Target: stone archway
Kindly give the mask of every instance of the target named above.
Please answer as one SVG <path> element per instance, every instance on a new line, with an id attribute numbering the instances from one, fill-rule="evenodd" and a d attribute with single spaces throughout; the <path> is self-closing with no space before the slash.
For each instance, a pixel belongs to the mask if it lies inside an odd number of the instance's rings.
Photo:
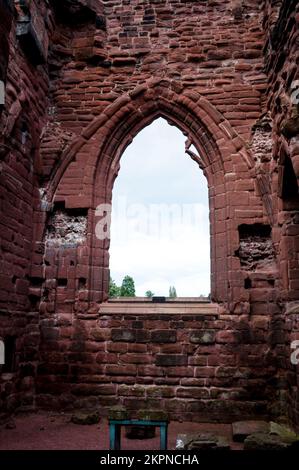
<path id="1" fill-rule="evenodd" d="M 54 389 L 64 396 L 86 395 L 88 403 L 100 403 L 103 407 L 122 402 L 133 408 L 143 406 L 152 390 L 147 384 L 152 384 L 157 398 L 155 406 L 178 410 L 176 416 L 200 419 L 218 419 L 219 413 L 228 421 L 236 408 L 249 417 L 257 411 L 266 412 L 267 376 L 273 372 L 265 361 L 265 379 L 261 379 L 263 386 L 255 399 L 251 398 L 251 385 L 244 385 L 242 373 L 251 373 L 251 353 L 254 344 L 256 354 L 263 355 L 267 348 L 266 340 L 259 344 L 264 323 L 256 325 L 250 317 L 250 298 L 252 290 L 258 302 L 259 290 L 248 288 L 247 274 L 239 254 L 240 245 L 250 248 L 250 238 L 253 231 L 268 220 L 260 197 L 257 193 L 254 180 L 255 170 L 250 156 L 243 141 L 220 112 L 208 101 L 198 93 L 183 89 L 177 82 L 165 79 L 148 81 L 129 93 L 125 93 L 89 124 L 64 152 L 53 173 L 47 189 L 50 223 L 46 223 L 45 256 L 45 284 L 48 288 L 48 296 L 40 305 L 44 360 L 48 364 L 56 363 L 51 354 L 52 343 L 60 346 L 59 360 L 66 378 Z M 98 205 L 111 203 L 113 183 L 118 173 L 121 156 L 134 137 L 145 127 L 158 117 L 162 117 L 182 131 L 194 145 L 202 159 L 209 190 L 211 233 L 212 303 L 203 305 L 198 302 L 190 308 L 179 302 L 170 316 L 168 309 L 161 311 L 154 305 L 129 305 L 107 302 L 109 281 L 109 240 L 99 240 L 96 235 Z M 66 340 L 62 339 L 60 324 L 68 323 Z M 45 399 L 42 386 L 37 392 L 41 400 Z M 74 406 L 82 406 L 82 400 L 77 399 Z M 104 385 L 90 385 L 99 379 Z M 140 392 L 143 398 L 137 400 L 134 394 Z M 83 374 L 78 385 L 76 374 Z"/>
<path id="2" fill-rule="evenodd" d="M 107 298 L 109 274 L 108 242 L 97 240 L 94 229 L 98 221 L 95 214 L 97 205 L 111 203 L 113 183 L 118 173 L 121 155 L 141 129 L 145 127 L 158 117 L 162 117 L 177 127 L 190 138 L 201 156 L 204 164 L 204 173 L 207 179 L 209 188 L 211 232 L 211 270 L 212 298 L 219 302 L 228 302 L 234 298 L 234 289 L 238 287 L 238 298 L 240 298 L 240 286 L 234 284 L 232 264 L 234 252 L 238 246 L 237 230 L 238 221 L 229 209 L 231 205 L 245 212 L 241 217 L 246 222 L 246 211 L 245 206 L 249 206 L 249 201 L 244 201 L 232 183 L 236 178 L 236 167 L 249 179 L 252 162 L 243 142 L 220 112 L 204 98 L 197 93 L 185 91 L 174 81 L 160 80 L 152 80 L 116 100 L 99 118 L 95 119 L 69 147 L 55 171 L 49 186 L 49 196 L 56 202 L 64 201 L 66 208 L 86 208 L 90 211 L 88 220 L 90 257 L 89 276 L 89 302 L 101 302 Z M 81 184 L 77 185 L 73 195 L 63 190 L 73 178 L 74 172 L 81 175 Z M 255 209 L 250 205 L 250 210 L 261 211 L 261 201 Z"/>
<path id="3" fill-rule="evenodd" d="M 298 316 L 299 277 L 298 264 L 298 206 L 292 210 L 299 170 L 297 88 L 298 68 L 295 59 L 298 49 L 298 6 L 296 1 L 264 2 L 244 0 L 240 8 L 231 0 L 201 2 L 169 0 L 164 2 L 68 0 L 63 7 L 44 0 L 25 2 L 26 30 L 19 34 L 20 19 L 6 8 L 13 0 L 0 0 L 0 10 L 9 19 L 0 29 L 0 44 L 4 43 L 4 60 L 0 61 L 0 79 L 6 84 L 5 106 L 0 104 L 1 128 L 5 129 L 0 146 L 2 265 L 0 293 L 2 336 L 16 337 L 17 370 L 13 377 L 0 379 L 1 399 L 5 409 L 31 405 L 66 408 L 70 405 L 82 407 L 86 404 L 83 397 L 92 397 L 88 404 L 106 406 L 125 400 L 121 384 L 152 384 L 161 388 L 160 406 L 175 410 L 180 401 L 182 413 L 208 412 L 210 402 L 218 420 L 219 410 L 239 418 L 266 410 L 275 415 L 287 409 L 297 426 L 299 421 L 296 367 L 290 362 L 291 342 L 299 337 Z M 193 321 L 180 314 L 159 326 L 153 318 L 151 325 L 137 318 L 105 314 L 108 274 L 108 243 L 102 243 L 95 237 L 96 209 L 101 202 L 109 202 L 121 155 L 133 137 L 145 126 L 161 115 L 189 136 L 203 159 L 210 190 L 213 299 L 218 302 L 216 314 L 193 315 Z M 139 390 L 125 390 L 134 405 Z M 287 168 L 279 155 L 283 146 L 289 159 Z M 31 137 L 32 151 L 23 144 L 28 132 Z M 294 189 L 291 194 L 283 188 L 292 181 Z M 22 123 L 22 109 L 26 115 L 26 127 Z M 150 396 L 151 390 L 143 390 L 144 397 Z"/>

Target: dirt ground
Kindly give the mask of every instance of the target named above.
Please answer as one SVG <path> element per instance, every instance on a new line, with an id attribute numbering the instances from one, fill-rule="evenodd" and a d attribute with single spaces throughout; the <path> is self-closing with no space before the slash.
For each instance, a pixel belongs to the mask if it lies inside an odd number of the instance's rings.
<path id="1" fill-rule="evenodd" d="M 14 417 L 15 429 L 6 429 L 4 425 L 0 427 L 0 450 L 109 450 L 109 434 L 108 423 L 106 419 L 102 418 L 99 424 L 93 425 L 77 425 L 70 422 L 70 415 L 62 414 L 44 413 L 24 414 Z M 231 425 L 227 424 L 208 424 L 171 422 L 169 426 L 169 432 L 168 445 L 169 449 L 175 449 L 177 435 L 181 433 L 205 432 L 209 431 L 219 435 L 226 436 L 233 449 L 242 449 L 242 444 L 237 444 L 232 442 L 232 436 Z M 155 450 L 159 449 L 159 430 L 156 431 L 156 437 L 152 439 L 140 440 L 135 440 L 127 439 L 123 429 L 122 434 L 122 449 L 127 450 Z"/>

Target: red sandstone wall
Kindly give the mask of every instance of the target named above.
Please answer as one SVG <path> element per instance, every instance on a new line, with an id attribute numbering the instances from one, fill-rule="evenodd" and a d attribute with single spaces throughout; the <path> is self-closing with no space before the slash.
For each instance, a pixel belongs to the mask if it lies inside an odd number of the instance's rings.
<path id="1" fill-rule="evenodd" d="M 0 407 L 2 411 L 12 410 L 20 406 L 26 407 L 34 405 L 34 382 L 33 378 L 38 357 L 39 334 L 38 315 L 33 309 L 34 300 L 29 296 L 31 255 L 34 228 L 33 225 L 34 211 L 39 203 L 39 146 L 41 131 L 45 121 L 45 110 L 47 101 L 48 83 L 47 69 L 45 65 L 37 66 L 23 49 L 25 38 L 17 38 L 17 20 L 19 14 L 13 7 L 11 11 L 12 26 L 9 33 L 9 23 L 2 22 L 2 8 L 1 12 L 1 28 L 6 27 L 5 35 L 10 47 L 8 67 L 6 71 L 6 97 L 0 123 L 0 150 L 1 166 L 0 183 L 1 205 L 0 232 L 1 240 L 0 263 L 0 338 L 14 337 L 15 344 L 14 365 L 11 370 L 1 376 L 0 382 L 1 390 Z M 44 2 L 39 1 L 32 4 L 32 17 L 37 20 L 36 32 L 44 32 L 47 25 L 43 25 Z"/>
<path id="2" fill-rule="evenodd" d="M 286 393 L 281 399 L 288 401 L 288 412 L 292 419 L 298 426 L 299 420 L 298 395 L 298 367 L 291 364 L 290 356 L 292 352 L 291 342 L 299 339 L 298 322 L 299 276 L 298 266 L 299 256 L 299 221 L 298 216 L 299 204 L 298 189 L 299 167 L 299 98 L 298 44 L 299 36 L 299 7 L 297 1 L 279 2 L 276 7 L 270 6 L 271 2 L 266 2 L 267 15 L 264 27 L 267 31 L 267 41 L 265 47 L 266 67 L 269 77 L 269 87 L 267 93 L 267 105 L 272 121 L 272 157 L 267 169 L 271 176 L 272 204 L 275 215 L 274 220 L 274 238 L 277 248 L 279 263 L 279 301 L 284 305 L 283 314 L 274 316 L 271 322 L 276 323 L 276 338 L 274 342 L 278 362 L 281 369 L 281 382 Z"/>
<path id="3" fill-rule="evenodd" d="M 196 100 L 196 96 L 205 98 L 213 107 L 209 124 L 212 139 L 205 138 L 204 147 L 208 148 L 221 120 L 224 136 L 218 136 L 221 151 L 226 157 L 223 172 L 220 168 L 221 163 L 215 161 L 210 172 L 218 173 L 218 180 L 210 183 L 211 212 L 219 222 L 211 227 L 216 252 L 212 258 L 212 274 L 214 298 L 220 301 L 234 300 L 247 301 L 248 295 L 243 288 L 243 277 L 238 268 L 238 260 L 234 260 L 234 253 L 238 248 L 237 225 L 242 223 L 267 222 L 266 215 L 245 162 L 239 150 L 249 139 L 252 126 L 260 116 L 262 92 L 266 89 L 266 77 L 263 73 L 263 31 L 261 22 L 262 16 L 257 2 L 245 2 L 242 8 L 236 8 L 235 2 L 183 2 L 171 1 L 155 3 L 145 8 L 139 1 L 121 5 L 109 1 L 104 3 L 104 10 L 96 14 L 105 20 L 98 23 L 88 19 L 82 24 L 74 26 L 63 25 L 63 34 L 58 28 L 52 50 L 55 72 L 52 82 L 51 120 L 46 129 L 42 145 L 43 170 L 46 178 L 51 174 L 64 173 L 56 191 L 57 181 L 50 181 L 48 200 L 55 189 L 55 201 L 65 203 L 67 208 L 88 209 L 100 199 L 93 186 L 98 149 L 103 140 L 103 133 L 107 126 L 114 126 L 110 120 L 95 136 L 88 130 L 89 139 L 84 146 L 74 136 L 80 135 L 83 129 L 115 111 L 106 111 L 113 103 L 118 110 L 118 99 L 149 81 L 153 76 L 177 83 L 189 100 Z M 78 260 L 88 284 L 94 290 L 93 299 L 98 300 L 104 299 L 107 292 L 108 265 L 107 250 L 102 248 L 101 258 L 92 273 L 88 274 L 89 250 L 83 260 Z M 78 156 L 66 167 L 64 154 L 71 140 Z M 223 184 L 224 173 L 230 174 L 231 194 L 226 193 Z M 222 138 L 236 141 L 236 148 L 230 149 Z M 89 237 L 93 236 L 93 219 L 89 211 Z M 34 266 L 34 271 L 43 277 L 43 266 Z M 226 246 L 227 232 L 231 232 L 228 253 Z M 75 291 L 68 293 L 68 300 L 75 300 Z M 131 109 L 141 105 L 136 98 Z M 57 53 L 60 67 L 57 72 Z M 60 60 L 61 54 L 69 60 Z M 60 20 L 66 22 L 64 17 L 60 15 Z"/>
<path id="4" fill-rule="evenodd" d="M 103 407 L 122 401 L 132 407 L 141 405 L 151 392 L 139 387 L 140 403 L 135 399 L 135 389 L 121 385 L 159 385 L 158 406 L 177 407 L 177 418 L 192 411 L 194 419 L 208 419 L 207 414 L 217 420 L 217 412 L 222 408 L 221 419 L 229 420 L 233 413 L 233 397 L 243 415 L 267 411 L 265 396 L 276 397 L 267 385 L 277 372 L 269 346 L 270 338 L 270 316 L 277 311 L 274 283 L 277 275 L 275 254 L 270 235 L 263 238 L 258 232 L 239 234 L 238 225 L 270 224 L 268 214 L 253 179 L 254 173 L 246 147 L 251 137 L 251 128 L 261 116 L 263 93 L 267 87 L 263 67 L 264 33 L 259 2 L 245 2 L 242 8 L 228 1 L 214 2 L 153 2 L 146 7 L 138 1 L 119 4 L 108 0 L 98 15 L 105 20 L 95 24 L 92 17 L 74 27 L 58 10 L 57 17 L 63 24 L 57 28 L 50 59 L 56 65 L 57 55 L 62 53 L 67 60 L 60 60 L 52 73 L 51 118 L 41 145 L 45 180 L 53 174 L 44 197 L 61 205 L 48 215 L 45 258 L 32 266 L 35 276 L 45 280 L 46 293 L 40 302 L 42 338 L 37 400 L 44 406 L 84 405 L 97 404 Z M 212 224 L 214 299 L 227 302 L 220 322 L 210 322 L 217 338 L 201 355 L 190 342 L 190 329 L 200 328 L 196 320 L 179 319 L 183 333 L 178 330 L 175 344 L 154 344 L 150 338 L 150 330 L 171 328 L 171 321 L 158 319 L 143 327 L 146 337 L 145 344 L 135 339 L 131 343 L 113 337 L 113 326 L 125 331 L 135 331 L 130 318 L 98 318 L 96 302 L 105 298 L 108 286 L 108 245 L 98 243 L 94 236 L 94 208 L 105 196 L 109 202 L 114 175 L 109 157 L 115 155 L 115 168 L 128 134 L 133 136 L 153 115 L 156 106 L 186 132 L 192 132 L 202 142 L 210 194 Z M 268 249 L 267 273 L 263 263 L 250 261 L 250 250 L 258 243 L 261 251 Z M 172 366 L 157 365 L 155 354 L 167 350 Z M 146 358 L 151 367 L 136 365 L 138 357 Z M 105 326 L 102 335 L 96 342 L 92 332 Z M 71 141 L 74 150 L 69 154 L 67 149 Z M 62 240 L 61 233 L 67 234 L 68 243 Z M 215 363 L 206 368 L 211 355 Z M 193 401 L 205 394 L 206 401 Z M 75 226 L 80 242 L 70 228 Z M 171 394 L 171 404 L 162 394 Z M 202 128 L 196 121 L 197 114 L 203 123 Z M 184 375 L 192 379 L 186 386 Z"/>
<path id="5" fill-rule="evenodd" d="M 74 323 L 68 315 L 60 316 L 59 323 L 43 323 L 42 362 L 39 366 L 39 375 L 37 381 L 38 405 L 48 409 L 71 409 L 81 407 L 97 407 L 104 415 L 108 407 L 121 404 L 133 412 L 147 408 L 168 410 L 174 420 L 229 422 L 239 417 L 268 416 L 268 400 L 274 398 L 270 380 L 275 368 L 267 367 L 267 344 L 254 344 L 263 340 L 267 326 L 262 317 L 252 330 L 243 320 L 236 326 L 232 317 L 223 315 L 201 314 L 142 314 L 138 316 L 116 313 L 112 315 L 103 314 L 80 316 Z M 267 379 L 270 384 L 265 386 Z"/>
<path id="6" fill-rule="evenodd" d="M 11 53 L 8 75 L 9 97 L 1 124 L 3 142 L 13 147 L 5 156 L 5 170 L 12 175 L 2 183 L 2 277 L 0 296 L 2 307 L 1 333 L 16 335 L 20 362 L 26 362 L 23 399 L 25 404 L 33 403 L 32 385 L 38 358 L 37 402 L 42 406 L 64 407 L 97 404 L 103 407 L 121 401 L 133 407 L 138 393 L 141 401 L 151 397 L 153 384 L 157 386 L 159 406 L 175 408 L 176 415 L 205 419 L 206 409 L 215 421 L 221 408 L 221 419 L 230 419 L 236 408 L 240 414 L 284 413 L 285 393 L 288 386 L 291 408 L 295 404 L 294 369 L 286 383 L 284 370 L 288 368 L 289 337 L 285 330 L 296 330 L 296 315 L 284 322 L 284 303 L 298 299 L 297 207 L 282 202 L 284 161 L 277 158 L 283 150 L 289 152 L 296 171 L 296 141 L 282 140 L 280 124 L 287 115 L 277 95 L 283 91 L 289 96 L 289 82 L 296 77 L 295 61 L 297 21 L 293 2 L 289 2 L 289 25 L 282 21 L 286 16 L 285 2 L 265 2 L 261 8 L 259 1 L 206 1 L 154 0 L 145 5 L 140 1 L 51 2 L 51 9 L 42 10 L 45 2 L 35 0 L 31 13 L 38 40 L 33 58 L 15 37 L 17 17 L 11 32 Z M 208 323 L 216 339 L 207 346 L 195 346 L 190 339 L 191 330 L 201 331 L 208 327 L 195 318 L 134 320 L 130 317 L 100 317 L 98 302 L 106 298 L 109 273 L 108 244 L 95 240 L 95 208 L 99 202 L 109 202 L 121 152 L 138 131 L 155 117 L 155 113 L 162 113 L 185 132 L 191 134 L 202 151 L 210 189 L 213 297 L 222 304 L 222 317 Z M 155 330 L 172 330 L 176 342 L 153 342 Z M 281 24 L 276 33 L 283 42 L 267 43 L 270 31 Z M 169 354 L 170 365 L 156 363 L 156 354 Z M 21 117 L 25 113 L 29 133 L 24 147 L 24 124 Z M 133 341 L 126 341 L 115 330 L 131 332 Z M 136 336 L 139 329 L 145 332 L 146 341 L 139 341 Z M 148 369 L 137 364 L 138 357 L 148 361 Z M 11 407 L 21 403 L 14 393 Z M 21 183 L 16 193 L 14 182 Z M 289 30 L 288 39 L 281 31 Z"/>

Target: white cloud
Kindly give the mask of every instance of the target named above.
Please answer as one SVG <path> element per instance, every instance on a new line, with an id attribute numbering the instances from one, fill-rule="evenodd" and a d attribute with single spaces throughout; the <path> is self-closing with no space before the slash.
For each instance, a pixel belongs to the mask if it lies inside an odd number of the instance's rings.
<path id="1" fill-rule="evenodd" d="M 168 295 L 169 285 L 175 285 L 179 296 L 195 296 L 210 293 L 210 258 L 207 183 L 202 173 L 193 161 L 184 154 L 184 144 L 186 137 L 177 129 L 168 125 L 165 120 L 159 119 L 140 133 L 123 155 L 121 169 L 114 188 L 113 196 L 110 257 L 111 276 L 120 284 L 124 275 L 129 274 L 135 279 L 137 295 L 144 295 L 145 291 L 150 289 L 157 295 Z M 156 214 L 157 204 L 164 204 L 161 211 Z"/>

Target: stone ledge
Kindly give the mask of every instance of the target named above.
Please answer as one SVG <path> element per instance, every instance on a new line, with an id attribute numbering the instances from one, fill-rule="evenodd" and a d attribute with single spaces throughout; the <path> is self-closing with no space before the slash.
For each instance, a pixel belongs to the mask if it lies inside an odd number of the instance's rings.
<path id="1" fill-rule="evenodd" d="M 217 304 L 192 300 L 188 301 L 185 300 L 167 301 L 163 304 L 159 303 L 153 303 L 149 300 L 138 299 L 134 300 L 124 300 L 126 301 L 119 300 L 115 300 L 102 303 L 99 308 L 99 314 L 102 315 L 121 314 L 128 315 L 145 315 L 149 314 L 170 315 L 204 315 L 219 316 L 219 307 Z"/>

